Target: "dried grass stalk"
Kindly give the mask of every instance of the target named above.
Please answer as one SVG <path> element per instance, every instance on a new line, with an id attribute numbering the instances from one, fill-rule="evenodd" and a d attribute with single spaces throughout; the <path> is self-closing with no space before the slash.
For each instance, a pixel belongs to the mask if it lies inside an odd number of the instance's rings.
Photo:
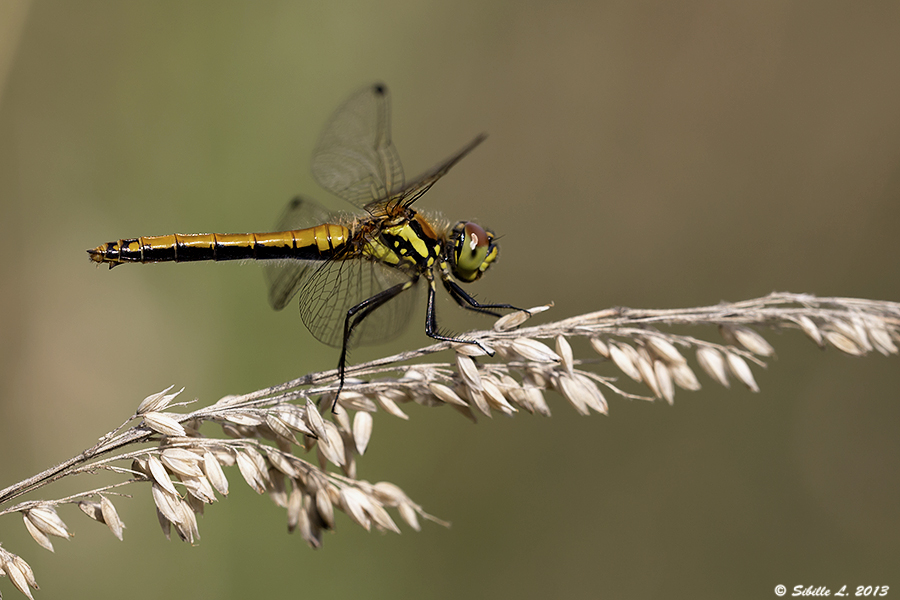
<path id="1" fill-rule="evenodd" d="M 400 532 L 388 509 L 394 510 L 407 525 L 418 531 L 420 517 L 447 525 L 426 513 L 392 482 L 370 483 L 356 477 L 357 463 L 371 441 L 376 411 L 408 420 L 400 404 L 413 403 L 428 407 L 448 406 L 475 422 L 478 414 L 515 416 L 520 409 L 550 417 L 545 392 L 555 390 L 580 414 L 609 413 L 607 394 L 624 398 L 674 402 L 676 389 L 697 390 L 701 386 L 689 357 L 714 381 L 728 388 L 733 378 L 754 392 L 760 391 L 752 367 L 763 367 L 776 352 L 759 330 L 799 330 L 816 344 L 856 356 L 876 351 L 886 355 L 897 354 L 900 340 L 900 303 L 777 293 L 762 298 L 699 308 L 663 310 L 611 309 L 526 328 L 520 326 L 549 306 L 505 316 L 490 330 L 465 334 L 480 345 L 441 343 L 349 368 L 335 413 L 322 415 L 318 407 L 331 405 L 336 388 L 337 371 L 320 372 L 249 394 L 224 397 L 213 404 L 185 413 L 170 412 L 181 390 L 170 394 L 172 387 L 144 398 L 131 417 L 78 456 L 0 491 L 0 516 L 18 512 L 36 543 L 52 551 L 51 536 L 68 539 L 72 534 L 57 509 L 64 504 L 77 504 L 89 518 L 105 524 L 120 541 L 125 528 L 112 501 L 119 487 L 148 483 L 165 536 L 173 529 L 183 541 L 199 541 L 196 514 L 230 490 L 224 467 L 236 466 L 246 484 L 286 509 L 289 532 L 297 530 L 311 548 L 321 547 L 323 531 L 335 528 L 335 509 L 366 529 Z M 59 479 L 101 469 L 120 475 L 123 481 L 64 498 L 12 502 Z M 0 571 L 28 598 L 37 586 L 28 563 L 0 546 Z M 673 326 L 704 326 L 722 336 L 720 342 L 666 331 Z M 456 353 L 452 359 L 422 365 L 408 361 L 448 349 Z M 586 337 L 596 354 L 578 359 L 569 340 Z M 218 424 L 221 437 L 199 432 L 202 423 Z M 482 348 L 492 349 L 496 356 L 486 357 Z M 316 461 L 303 457 L 314 451 Z"/>

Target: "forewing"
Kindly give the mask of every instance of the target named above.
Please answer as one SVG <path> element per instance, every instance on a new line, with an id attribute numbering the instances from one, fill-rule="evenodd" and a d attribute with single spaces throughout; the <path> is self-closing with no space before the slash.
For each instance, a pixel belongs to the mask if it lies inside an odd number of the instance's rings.
<path id="1" fill-rule="evenodd" d="M 383 83 L 376 83 L 359 90 L 337 109 L 326 125 L 312 158 L 312 173 L 317 182 L 324 188 L 361 208 L 374 200 L 384 199 L 404 187 L 404 175 L 398 153 L 391 140 L 390 121 L 390 100 L 388 88 Z"/>
<path id="2" fill-rule="evenodd" d="M 403 271 L 364 259 L 326 262 L 305 279 L 300 290 L 300 311 L 302 320 L 314 337 L 326 344 L 337 347 L 342 346 L 344 321 L 348 310 L 359 303 L 392 286 L 410 281 L 410 276 Z M 352 345 L 368 344 L 386 341 L 398 335 L 409 321 L 409 316 L 416 296 L 415 289 L 409 289 L 393 298 L 367 316 L 355 329 L 350 341 Z"/>
<path id="3" fill-rule="evenodd" d="M 321 263 L 317 262 L 294 260 L 264 261 L 264 272 L 269 292 L 268 297 L 270 303 L 275 310 L 281 310 L 289 303 L 305 280 Z M 301 196 L 296 196 L 288 205 L 275 226 L 275 231 L 284 231 L 308 228 L 325 223 L 337 221 L 338 216 L 317 203 Z"/>
<path id="4" fill-rule="evenodd" d="M 422 174 L 395 194 L 386 204 L 376 200 L 365 207 L 370 213 L 379 214 L 383 212 L 390 213 L 392 209 L 390 207 L 397 205 L 409 206 L 426 192 L 457 163 L 487 138 L 485 134 L 480 134 L 465 146 L 450 157 L 430 170 Z"/>

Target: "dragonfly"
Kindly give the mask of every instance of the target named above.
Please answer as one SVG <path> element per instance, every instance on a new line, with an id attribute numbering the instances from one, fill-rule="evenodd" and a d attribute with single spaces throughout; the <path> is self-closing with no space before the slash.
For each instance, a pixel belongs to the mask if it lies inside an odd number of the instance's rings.
<path id="1" fill-rule="evenodd" d="M 391 139 L 389 89 L 382 83 L 373 84 L 357 91 L 336 110 L 327 123 L 312 157 L 311 172 L 319 185 L 363 211 L 359 216 L 336 213 L 301 195 L 291 200 L 272 233 L 178 234 L 121 239 L 87 250 L 91 261 L 113 267 L 127 263 L 251 260 L 264 261 L 270 305 L 280 311 L 298 294 L 301 320 L 316 339 L 341 350 L 337 369 L 339 382 L 332 409 L 344 385 L 350 346 L 383 342 L 398 335 L 408 323 L 416 295 L 411 292 L 423 279 L 427 288 L 425 334 L 437 340 L 475 345 L 492 354 L 480 341 L 443 333 L 436 318 L 436 280 L 440 282 L 453 300 L 465 309 L 498 317 L 501 310 L 521 310 L 509 304 L 480 303 L 459 284 L 477 281 L 497 259 L 499 250 L 494 233 L 469 220 L 453 225 L 418 213 L 412 206 L 455 165 L 486 138 L 482 133 L 446 160 L 407 183 L 399 155 Z"/>

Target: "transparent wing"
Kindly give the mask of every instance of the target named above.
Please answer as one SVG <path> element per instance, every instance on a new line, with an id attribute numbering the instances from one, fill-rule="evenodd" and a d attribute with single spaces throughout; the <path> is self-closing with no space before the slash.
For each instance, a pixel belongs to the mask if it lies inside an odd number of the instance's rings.
<path id="1" fill-rule="evenodd" d="M 281 310 L 290 302 L 304 281 L 321 263 L 296 260 L 286 260 L 284 261 L 264 261 L 264 271 L 269 291 L 269 302 L 275 310 Z M 275 226 L 275 231 L 285 231 L 306 228 L 339 220 L 339 216 L 313 201 L 298 195 L 288 205 Z"/>
<path id="2" fill-rule="evenodd" d="M 426 192 L 456 164 L 476 147 L 486 138 L 486 134 L 480 134 L 465 146 L 450 157 L 430 170 L 422 174 L 402 189 L 396 191 L 392 197 L 386 200 L 376 200 L 364 207 L 372 215 L 392 214 L 396 206 L 408 207 Z"/>
<path id="3" fill-rule="evenodd" d="M 398 153 L 391 140 L 390 121 L 390 102 L 388 88 L 383 83 L 376 83 L 359 90 L 337 109 L 326 125 L 321 138 L 314 152 L 311 166 L 313 176 L 322 187 L 357 206 L 362 207 L 374 200 L 385 199 L 404 186 L 404 174 Z"/>
<path id="4" fill-rule="evenodd" d="M 320 266 L 304 280 L 300 290 L 300 311 L 302 320 L 314 337 L 326 344 L 337 347 L 342 346 L 344 321 L 348 310 L 357 304 L 394 285 L 410 281 L 410 276 L 401 270 L 363 259 L 333 260 Z M 408 322 L 417 290 L 411 289 L 403 292 L 374 311 L 355 329 L 350 343 L 356 345 L 382 342 L 394 337 L 402 331 Z"/>

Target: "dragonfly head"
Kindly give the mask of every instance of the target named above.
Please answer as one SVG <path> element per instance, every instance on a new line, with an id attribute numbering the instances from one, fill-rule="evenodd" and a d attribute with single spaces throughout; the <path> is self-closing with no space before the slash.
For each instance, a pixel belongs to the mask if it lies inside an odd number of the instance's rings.
<path id="1" fill-rule="evenodd" d="M 459 222 L 454 227 L 451 234 L 450 262 L 453 275 L 462 282 L 472 282 L 477 280 L 497 257 L 499 250 L 494 243 L 494 234 L 473 222 Z"/>

